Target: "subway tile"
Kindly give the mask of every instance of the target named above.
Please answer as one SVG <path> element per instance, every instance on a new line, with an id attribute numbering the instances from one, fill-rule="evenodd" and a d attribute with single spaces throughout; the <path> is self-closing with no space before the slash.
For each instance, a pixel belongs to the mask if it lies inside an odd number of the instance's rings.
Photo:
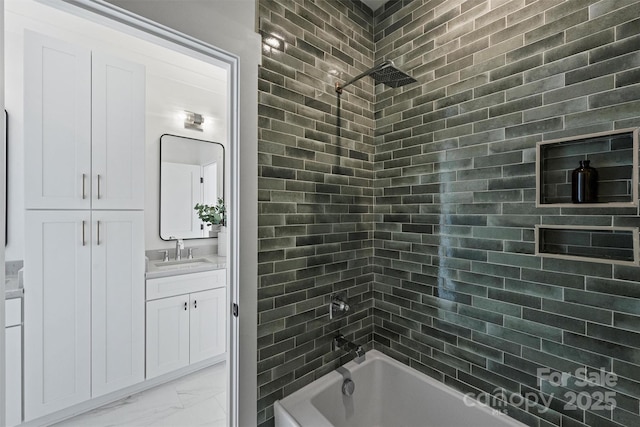
<path id="1" fill-rule="evenodd" d="M 640 298 L 640 290 L 636 283 L 625 281 L 603 279 L 592 277 L 588 277 L 586 281 L 586 289 L 589 291 L 605 293 L 620 296 L 635 298 Z"/>
<path id="2" fill-rule="evenodd" d="M 508 317 L 509 318 L 505 318 L 505 327 L 540 337 L 550 341 L 563 342 L 563 333 L 562 329 L 549 326 L 544 326 L 538 323 L 532 322 L 527 320 Z"/>
<path id="3" fill-rule="evenodd" d="M 512 72 L 519 72 L 527 69 L 526 65 L 533 67 L 543 64 L 543 57 L 542 53 L 563 44 L 564 40 L 564 34 L 560 32 L 543 38 L 534 42 L 526 41 L 526 34 L 525 37 L 525 45 L 522 47 L 509 52 L 506 55 L 506 59 L 507 63 L 512 63 L 515 61 L 519 61 Z M 522 59 L 529 57 L 527 61 L 521 61 Z"/>
<path id="4" fill-rule="evenodd" d="M 631 363 L 640 364 L 640 349 L 618 344 L 608 340 L 597 339 L 586 336 L 576 334 L 569 332 L 563 332 L 563 342 L 570 346 L 571 346 L 583 349 Z"/>
<path id="5" fill-rule="evenodd" d="M 523 112 L 523 120 L 525 123 L 539 120 L 552 118 L 568 114 L 581 112 L 593 107 L 587 105 L 587 98 L 576 98 L 555 104 L 547 105 L 529 110 Z"/>
<path id="6" fill-rule="evenodd" d="M 523 98 L 519 98 L 515 100 L 508 102 L 503 103 L 489 108 L 489 112 L 491 117 L 500 116 L 518 111 L 527 110 L 533 108 L 538 107 L 542 105 L 542 95 L 538 94 Z"/>
<path id="7" fill-rule="evenodd" d="M 493 336 L 513 342 L 518 343 L 524 346 L 539 349 L 541 345 L 541 337 L 534 335 L 532 335 L 509 328 L 491 324 L 487 324 L 487 334 Z"/>
<path id="8" fill-rule="evenodd" d="M 615 30 L 616 32 L 616 39 L 619 40 L 624 39 L 628 37 L 635 36 L 638 34 L 638 25 L 640 25 L 640 18 L 634 20 L 626 22 L 623 24 L 616 26 Z"/>
<path id="9" fill-rule="evenodd" d="M 543 263 L 544 268 L 553 271 L 564 272 L 574 274 L 585 274 L 590 276 L 605 277 L 612 277 L 612 266 L 607 264 L 594 263 L 586 261 L 576 261 L 550 258 L 546 258 Z"/>
<path id="10" fill-rule="evenodd" d="M 582 96 L 605 91 L 610 90 L 614 88 L 614 75 L 608 75 L 602 77 L 575 84 L 562 88 L 550 91 L 544 94 L 544 104 L 550 104 L 567 100 Z"/>
<path id="11" fill-rule="evenodd" d="M 624 55 L 606 60 L 572 71 L 567 72 L 566 77 L 566 84 L 569 85 L 598 77 L 617 72 L 623 71 L 640 66 L 640 52 L 634 52 Z"/>
<path id="12" fill-rule="evenodd" d="M 544 16 L 539 13 L 533 15 L 514 24 L 508 21 L 514 19 L 509 14 L 507 18 L 507 27 L 503 30 L 495 33 L 491 35 L 491 44 L 496 44 L 517 36 L 521 35 L 542 25 L 544 21 Z M 528 11 L 532 11 L 530 7 Z"/>
<path id="13" fill-rule="evenodd" d="M 611 311 L 604 309 L 600 309 L 593 307 L 586 308 L 584 305 L 570 303 L 548 299 L 543 299 L 542 304 L 542 308 L 543 310 L 555 313 L 561 313 L 568 316 L 583 319 L 589 321 L 605 324 L 612 324 L 612 319 L 614 315 Z"/>
<path id="14" fill-rule="evenodd" d="M 571 73 L 571 70 L 575 70 L 588 64 L 588 53 L 581 53 L 549 63 L 525 72 L 524 75 L 524 82 L 527 83 L 563 73 L 567 72 Z M 571 81 L 567 81 L 565 76 L 565 84 L 569 85 L 579 80 L 574 77 Z"/>
<path id="15" fill-rule="evenodd" d="M 532 256 L 534 224 L 638 225 L 633 210 L 534 208 L 534 146 L 539 141 L 629 126 L 638 118 L 635 86 L 639 81 L 633 46 L 637 33 L 631 6 L 615 2 L 570 3 L 556 0 L 534 1 L 462 2 L 450 11 L 440 2 L 393 2 L 373 13 L 355 2 L 281 1 L 261 5 L 263 28 L 283 25 L 292 44 L 289 52 L 264 55 L 260 77 L 259 308 L 267 323 L 259 322 L 261 388 L 258 419 L 266 425 L 273 422 L 271 403 L 347 360 L 330 354 L 330 345 L 322 332 L 341 329 L 441 380 L 461 388 L 475 386 L 492 390 L 506 378 L 526 390 L 537 365 L 566 370 L 581 365 L 611 369 L 613 361 L 620 376 L 617 392 L 637 392 L 640 382 L 627 341 L 635 339 L 638 312 L 634 288 L 636 268 L 584 262 L 568 262 Z M 359 80 L 342 98 L 340 109 L 330 98 L 315 97 L 316 88 L 331 89 L 331 68 L 353 76 L 378 59 L 391 56 L 421 81 L 403 89 L 374 88 L 368 79 Z M 347 289 L 358 310 L 349 319 L 324 326 L 324 300 L 336 289 Z M 531 425 L 583 425 L 583 412 L 562 412 L 555 406 L 545 417 L 511 408 L 513 416 Z M 622 347 L 623 361 L 601 352 L 598 341 Z M 626 412 L 634 401 L 622 400 L 617 420 L 633 420 Z M 476 30 L 466 23 L 447 33 L 447 22 L 459 22 L 473 16 Z M 286 349 L 273 347 L 293 337 L 301 343 Z M 283 386 L 279 379 L 293 372 L 296 378 Z M 592 22 L 582 21 L 589 3 Z M 275 310 L 292 306 L 297 312 L 289 314 Z M 568 43 L 558 44 L 565 30 Z M 340 124 L 343 128 L 339 139 L 334 132 Z M 594 111 L 585 111 L 587 97 Z M 473 372 L 473 364 L 487 369 Z"/>
<path id="16" fill-rule="evenodd" d="M 538 310 L 534 310 L 527 308 L 523 308 L 523 319 L 555 327 L 559 329 L 568 330 L 577 333 L 585 334 L 586 328 L 586 322 L 555 314 Z"/>
<path id="17" fill-rule="evenodd" d="M 614 41 L 615 37 L 613 28 L 611 28 L 582 38 L 568 43 L 563 44 L 563 45 L 545 52 L 545 63 L 552 62 L 563 58 L 606 45 Z M 590 53 L 590 62 L 596 62 L 593 56 L 597 49 Z M 604 59 L 604 54 L 600 56 Z"/>
<path id="18" fill-rule="evenodd" d="M 525 33 L 525 42 L 530 43 L 542 39 L 548 34 L 553 34 L 564 31 L 581 23 L 589 20 L 589 12 L 586 7 L 575 12 L 556 20 L 550 22 L 546 20 L 547 24 Z"/>
<path id="19" fill-rule="evenodd" d="M 532 283 L 527 281 L 523 281 L 512 278 L 508 278 L 505 282 L 504 290 L 515 292 L 519 292 L 528 295 L 545 298 L 551 298 L 561 300 L 562 298 L 562 288 L 559 286 L 555 286 Z"/>
<path id="20" fill-rule="evenodd" d="M 590 6 L 590 12 L 594 13 L 593 19 L 572 28 L 567 29 L 567 41 L 575 40 L 606 28 L 610 28 L 616 25 L 627 22 L 640 14 L 640 5 L 633 3 L 625 7 L 621 7 L 599 16 L 598 13 L 603 13 L 610 5 L 607 1 L 597 6 Z M 597 11 L 599 7 L 600 12 Z"/>
<path id="21" fill-rule="evenodd" d="M 636 85 L 632 86 L 628 86 L 624 88 L 603 92 L 589 96 L 589 108 L 593 109 L 636 100 L 640 97 L 640 85 Z"/>
<path id="22" fill-rule="evenodd" d="M 592 292 L 587 292 L 576 290 L 567 289 L 565 292 L 564 301 L 594 307 L 638 315 L 640 315 L 640 309 L 636 303 L 636 299 L 631 298 Z"/>
<path id="23" fill-rule="evenodd" d="M 520 293 L 490 288 L 488 291 L 488 296 L 489 298 L 517 305 L 526 307 L 539 308 L 541 307 L 541 300 L 539 297 L 528 295 L 524 295 Z M 505 318 L 505 326 L 508 322 Z"/>

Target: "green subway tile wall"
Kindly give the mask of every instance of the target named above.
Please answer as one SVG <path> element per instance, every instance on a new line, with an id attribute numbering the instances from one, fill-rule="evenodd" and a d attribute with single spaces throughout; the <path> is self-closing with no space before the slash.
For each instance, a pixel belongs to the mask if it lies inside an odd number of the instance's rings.
<path id="1" fill-rule="evenodd" d="M 373 65 L 373 16 L 371 11 L 360 3 L 332 1 L 275 1 L 259 0 L 259 29 L 278 35 L 286 41 L 284 52 L 267 48 L 263 53 L 263 63 L 259 76 L 259 184 L 258 385 L 258 423 L 273 424 L 273 402 L 341 365 L 348 358 L 331 350 L 331 340 L 339 331 L 349 339 L 362 343 L 370 343 L 373 338 L 373 277 L 372 268 L 374 221 L 373 213 L 374 99 L 373 84 L 364 79 L 352 86 L 339 99 L 333 88 L 335 82 L 359 74 Z M 351 308 L 348 316 L 330 321 L 328 306 L 331 294 L 338 291 L 347 291 Z"/>
<path id="2" fill-rule="evenodd" d="M 377 349 L 463 392 L 498 394 L 508 401 L 491 400 L 495 407 L 530 426 L 640 426 L 640 267 L 534 257 L 534 225 L 640 226 L 637 208 L 535 207 L 535 145 L 539 141 L 640 126 L 640 1 L 590 0 L 438 0 L 390 1 L 374 13 L 359 1 L 259 0 L 260 28 L 285 38 L 285 51 L 265 50 L 260 74 L 259 173 L 259 287 L 258 424 L 273 426 L 273 403 L 328 372 L 348 358 L 331 352 L 330 340 L 339 331 L 359 343 Z M 384 59 L 390 59 L 419 82 L 398 89 L 376 86 L 367 76 L 337 96 L 332 87 Z M 329 294 L 346 289 L 354 308 L 348 317 L 330 322 L 328 315 Z M 617 375 L 617 382 L 584 387 L 573 374 L 596 374 L 600 368 Z M 571 374 L 562 385 L 536 377 L 540 368 Z M 577 407 L 567 405 L 578 390 L 588 392 Z M 599 404 L 609 396 L 615 397 L 615 408 Z M 553 397 L 547 411 L 540 403 Z"/>

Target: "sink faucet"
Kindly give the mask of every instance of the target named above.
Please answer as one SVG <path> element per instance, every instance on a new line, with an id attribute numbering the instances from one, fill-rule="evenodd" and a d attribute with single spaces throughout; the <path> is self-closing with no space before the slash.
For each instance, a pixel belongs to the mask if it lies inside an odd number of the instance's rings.
<path id="1" fill-rule="evenodd" d="M 184 247 L 184 244 L 182 239 L 176 239 L 176 252 L 175 259 L 177 260 L 181 260 L 181 252 Z"/>
<path id="2" fill-rule="evenodd" d="M 362 363 L 365 359 L 365 351 L 363 347 L 347 340 L 346 341 L 345 337 L 341 334 L 333 338 L 333 347 L 332 345 L 334 351 L 341 350 L 345 351 L 352 355 L 354 358 L 353 360 L 357 363 Z"/>

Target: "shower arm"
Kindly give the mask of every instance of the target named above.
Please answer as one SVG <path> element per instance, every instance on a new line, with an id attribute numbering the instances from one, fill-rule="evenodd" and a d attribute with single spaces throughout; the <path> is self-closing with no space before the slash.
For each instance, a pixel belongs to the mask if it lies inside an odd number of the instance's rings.
<path id="1" fill-rule="evenodd" d="M 389 66 L 393 66 L 393 61 L 387 60 L 375 66 L 356 76 L 350 80 L 342 84 L 338 82 L 335 83 L 335 90 L 338 94 L 342 94 L 344 88 L 354 83 L 364 77 L 376 71 L 378 71 Z"/>

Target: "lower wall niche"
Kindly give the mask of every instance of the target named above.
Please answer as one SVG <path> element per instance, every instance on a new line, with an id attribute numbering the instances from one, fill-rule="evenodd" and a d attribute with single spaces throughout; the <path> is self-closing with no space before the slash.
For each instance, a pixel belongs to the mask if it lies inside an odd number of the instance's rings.
<path id="1" fill-rule="evenodd" d="M 548 257 L 579 260 L 588 260 L 598 262 L 628 265 L 639 265 L 640 261 L 638 254 L 638 228 L 632 227 L 598 227 L 562 225 L 557 226 L 545 225 L 535 225 L 536 235 L 536 255 Z"/>

